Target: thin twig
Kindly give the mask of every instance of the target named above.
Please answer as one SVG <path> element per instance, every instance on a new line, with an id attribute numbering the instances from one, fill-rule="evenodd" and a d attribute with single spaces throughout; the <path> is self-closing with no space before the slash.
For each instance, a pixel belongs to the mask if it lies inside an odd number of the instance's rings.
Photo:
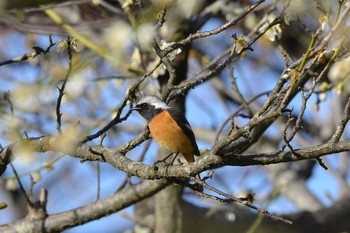
<path id="1" fill-rule="evenodd" d="M 120 211 L 119 214 L 125 218 L 128 218 L 126 219 L 130 220 L 139 225 L 149 227 L 147 228 L 155 230 L 155 225 L 153 221 L 150 221 L 142 216 L 132 215 L 128 213 L 125 211 Z"/>
<path id="2" fill-rule="evenodd" d="M 227 123 L 231 120 L 233 116 L 235 116 L 241 111 L 245 108 L 244 107 L 242 104 L 238 109 L 225 120 L 221 125 L 218 130 L 216 134 L 215 141 L 216 142 L 218 142 L 219 138 L 219 137 Z M 247 102 L 248 106 L 250 104 L 259 98 L 265 95 L 268 95 L 272 92 L 270 91 L 265 91 L 255 96 Z"/>
<path id="3" fill-rule="evenodd" d="M 57 101 L 56 108 L 56 119 L 57 125 L 56 127 L 59 134 L 62 134 L 62 127 L 61 129 L 62 124 L 61 120 L 62 114 L 60 109 L 63 96 L 65 94 L 64 92 L 66 85 L 67 82 L 72 70 L 72 54 L 71 41 L 69 36 L 67 36 L 67 41 L 66 39 L 68 46 L 67 45 L 68 59 L 68 69 L 66 73 L 65 77 L 61 86 L 62 87 L 57 87 L 59 94 Z"/>
<path id="4" fill-rule="evenodd" d="M 233 68 L 229 65 L 228 64 L 229 76 L 231 80 L 233 90 L 235 91 L 239 98 L 243 107 L 244 107 L 249 115 L 254 115 L 249 107 L 247 102 L 239 89 L 237 84 L 236 79 L 233 74 Z"/>
<path id="5" fill-rule="evenodd" d="M 29 206 L 29 207 L 33 208 L 34 206 L 26 192 L 19 177 L 17 172 L 13 164 L 12 163 L 11 161 L 10 163 L 9 163 L 12 169 L 17 181 L 19 185 L 19 187 L 26 200 L 26 201 Z"/>
<path id="6" fill-rule="evenodd" d="M 316 158 L 316 160 L 319 164 L 320 166 L 326 170 L 328 170 L 328 168 L 324 162 L 323 162 L 321 158 L 317 157 L 319 158 Z"/>
<path id="7" fill-rule="evenodd" d="M 287 131 L 292 122 L 293 121 L 295 120 L 292 116 L 291 114 L 293 110 L 292 108 L 290 112 L 289 110 L 288 117 L 288 119 L 283 130 L 283 139 L 284 143 L 281 147 L 281 151 L 285 151 L 284 150 L 287 145 L 288 147 L 290 150 L 290 151 L 294 151 L 290 144 L 291 138 L 290 140 L 287 136 Z"/>
<path id="8" fill-rule="evenodd" d="M 244 48 L 238 52 L 228 53 L 229 56 L 222 61 L 215 64 L 208 69 L 204 74 L 190 78 L 189 80 L 178 85 L 174 86 L 172 93 L 169 95 L 168 99 L 169 101 L 173 99 L 177 96 L 187 92 L 189 89 L 193 88 L 198 85 L 201 84 L 214 77 L 231 63 L 233 59 L 238 58 L 244 53 L 248 50 L 252 50 L 252 45 L 261 37 L 272 27 L 281 22 L 280 17 L 278 17 L 272 22 L 261 32 L 257 31 L 254 33 L 252 33 L 253 37 L 247 44 Z"/>
<path id="9" fill-rule="evenodd" d="M 338 142 L 343 134 L 345 128 L 347 124 L 350 119 L 350 98 L 349 98 L 345 107 L 344 112 L 344 116 L 343 118 L 338 125 L 336 130 L 335 132 L 329 141 L 332 142 Z"/>
<path id="10" fill-rule="evenodd" d="M 97 138 L 104 133 L 116 125 L 126 120 L 127 120 L 131 113 L 130 109 L 122 118 L 121 114 L 130 99 L 134 99 L 135 93 L 138 89 L 141 83 L 148 77 L 161 65 L 161 61 L 159 61 L 152 69 L 141 77 L 133 84 L 129 87 L 126 95 L 124 99 L 118 108 L 115 117 L 105 126 L 101 129 L 95 133 L 87 136 L 81 142 L 81 143 L 85 143 L 89 141 L 93 140 Z M 137 145 L 143 141 L 139 141 L 137 142 L 138 144 Z M 130 107 L 132 106 L 132 102 L 130 102 Z"/>
<path id="11" fill-rule="evenodd" d="M 260 0 L 250 6 L 239 15 L 235 18 L 221 26 L 215 29 L 208 31 L 203 32 L 199 32 L 192 34 L 191 34 L 186 38 L 180 41 L 175 43 L 164 50 L 165 54 L 167 54 L 184 45 L 189 44 L 194 40 L 201 38 L 209 37 L 210 36 L 215 35 L 229 28 L 234 25 L 235 25 L 247 15 L 251 12 L 257 7 L 262 4 L 265 0 Z"/>
<path id="12" fill-rule="evenodd" d="M 155 39 L 152 44 L 153 47 L 155 51 L 159 57 L 166 68 L 167 71 L 169 75 L 169 78 L 167 84 L 167 89 L 165 93 L 163 94 L 166 96 L 168 96 L 168 94 L 173 88 L 174 83 L 176 79 L 176 71 L 174 66 L 170 60 L 165 52 L 160 48 L 158 43 L 156 39 Z"/>
<path id="13" fill-rule="evenodd" d="M 244 199 L 246 198 L 238 198 L 234 196 L 221 191 L 209 185 L 205 182 L 195 178 L 196 177 L 190 177 L 190 179 L 196 183 L 201 185 L 206 188 L 222 196 L 228 198 L 226 199 L 217 198 L 217 200 L 219 200 L 223 202 L 237 202 L 248 207 L 249 208 L 254 210 L 271 218 L 275 220 L 281 221 L 288 224 L 292 224 L 292 221 L 288 220 L 283 217 L 275 215 L 270 213 L 265 209 L 260 208 L 254 205 L 250 202 L 246 200 Z"/>
<path id="14" fill-rule="evenodd" d="M 95 162 L 98 164 L 96 164 L 97 186 L 97 192 L 96 199 L 98 200 L 100 199 L 101 185 L 101 181 L 100 162 L 98 161 Z M 101 146 L 103 146 L 103 142 L 106 136 L 105 132 L 103 135 L 102 133 L 99 144 Z"/>
<path id="15" fill-rule="evenodd" d="M 0 66 L 16 63 L 20 62 L 25 61 L 31 58 L 35 58 L 37 56 L 41 54 L 46 55 L 50 50 L 56 43 L 53 43 L 51 34 L 50 36 L 49 34 L 49 42 L 50 42 L 49 46 L 45 49 L 37 45 L 33 47 L 33 51 L 34 50 L 31 54 L 25 54 L 21 56 L 8 60 L 1 62 L 0 61 Z"/>
<path id="16" fill-rule="evenodd" d="M 45 163 L 41 166 L 35 169 L 31 170 L 18 174 L 19 177 L 22 177 L 33 174 L 33 173 L 38 172 L 45 169 L 51 169 L 54 163 L 55 163 L 59 160 L 65 156 L 65 154 L 63 154 L 53 159 L 52 161 Z M 2 176 L 0 177 L 0 181 L 5 180 L 12 179 L 16 178 L 14 174 L 13 176 L 5 176 L 7 177 Z"/>
<path id="17" fill-rule="evenodd" d="M 129 184 L 131 184 L 130 178 L 131 180 L 131 175 L 129 175 L 127 174 L 125 178 L 121 184 L 118 188 L 114 193 L 117 193 L 124 189 L 125 189 L 125 187 Z"/>
<path id="18" fill-rule="evenodd" d="M 147 151 L 148 151 L 150 145 L 152 141 L 153 140 L 148 140 L 145 145 L 138 159 L 137 160 L 138 162 L 142 162 L 143 161 Z M 121 191 L 123 189 L 128 185 L 126 184 L 131 184 L 130 178 L 132 177 L 129 175 L 127 175 L 120 186 L 118 188 L 116 191 L 117 192 Z"/>

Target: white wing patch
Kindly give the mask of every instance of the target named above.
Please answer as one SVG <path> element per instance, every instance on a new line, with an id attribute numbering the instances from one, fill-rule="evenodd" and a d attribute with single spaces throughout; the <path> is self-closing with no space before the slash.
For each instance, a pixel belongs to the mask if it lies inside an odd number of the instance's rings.
<path id="1" fill-rule="evenodd" d="M 191 131 L 192 131 L 192 129 L 190 125 L 186 123 L 187 124 L 184 124 L 185 127 Z"/>

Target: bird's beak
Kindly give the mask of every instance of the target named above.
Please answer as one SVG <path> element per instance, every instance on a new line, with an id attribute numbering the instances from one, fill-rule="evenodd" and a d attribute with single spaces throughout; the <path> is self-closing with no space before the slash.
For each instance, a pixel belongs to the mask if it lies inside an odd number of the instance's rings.
<path id="1" fill-rule="evenodd" d="M 141 109 L 137 104 L 135 107 L 129 109 L 132 111 L 136 110 L 137 111 Z"/>

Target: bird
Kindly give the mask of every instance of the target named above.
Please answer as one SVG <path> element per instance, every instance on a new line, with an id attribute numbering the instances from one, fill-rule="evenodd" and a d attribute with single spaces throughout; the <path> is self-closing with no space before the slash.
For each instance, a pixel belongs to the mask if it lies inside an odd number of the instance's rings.
<path id="1" fill-rule="evenodd" d="M 143 96 L 132 109 L 137 111 L 147 122 L 147 125 L 152 137 L 157 143 L 161 147 L 172 153 L 181 153 L 187 162 L 190 163 L 196 162 L 194 156 L 201 156 L 196 141 L 195 136 L 189 123 L 183 114 L 166 104 L 163 100 L 156 96 L 150 95 L 148 96 Z M 203 191 L 203 185 L 195 184 L 196 189 L 201 192 Z M 195 177 L 201 181 L 200 175 L 196 173 Z"/>

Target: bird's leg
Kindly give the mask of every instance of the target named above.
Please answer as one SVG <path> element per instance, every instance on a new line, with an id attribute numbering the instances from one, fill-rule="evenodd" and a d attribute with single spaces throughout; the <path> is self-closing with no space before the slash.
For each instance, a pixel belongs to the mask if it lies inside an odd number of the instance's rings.
<path id="1" fill-rule="evenodd" d="M 176 152 L 176 153 L 170 164 L 173 164 L 179 153 L 180 152 Z"/>
<path id="2" fill-rule="evenodd" d="M 168 155 L 163 159 L 156 161 L 155 164 L 161 163 L 162 162 L 166 162 L 167 159 L 175 153 L 171 153 Z M 177 152 L 170 164 L 172 164 L 175 160 L 178 154 L 178 152 Z"/>

